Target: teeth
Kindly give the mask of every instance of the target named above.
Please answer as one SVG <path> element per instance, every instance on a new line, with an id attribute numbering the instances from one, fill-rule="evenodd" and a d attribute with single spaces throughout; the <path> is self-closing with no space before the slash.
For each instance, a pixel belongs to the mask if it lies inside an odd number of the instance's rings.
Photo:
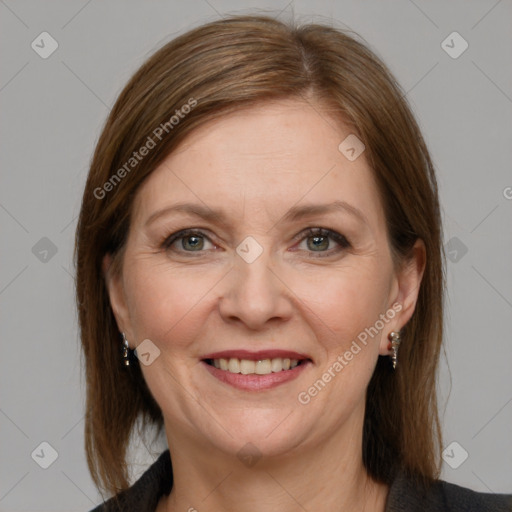
<path id="1" fill-rule="evenodd" d="M 260 375 L 264 375 L 272 373 L 272 366 L 270 358 L 265 360 L 260 360 L 255 363 L 255 373 Z"/>
<path id="2" fill-rule="evenodd" d="M 272 372 L 277 372 L 282 370 L 282 359 L 278 358 L 271 360 L 271 368 Z"/>
<path id="3" fill-rule="evenodd" d="M 241 372 L 240 367 L 240 360 L 235 358 L 230 358 L 228 364 L 228 371 L 232 373 L 239 373 Z"/>
<path id="4" fill-rule="evenodd" d="M 258 361 L 234 358 L 227 359 L 223 358 L 213 360 L 213 366 L 216 368 L 233 373 L 240 373 L 246 375 L 250 374 L 265 375 L 295 368 L 299 364 L 299 359 L 279 358 L 259 360 Z"/>
<path id="5" fill-rule="evenodd" d="M 240 370 L 241 373 L 245 375 L 255 373 L 255 368 L 256 364 L 255 361 L 247 360 L 240 360 L 239 366 Z M 231 361 L 229 367 L 231 372 Z"/>

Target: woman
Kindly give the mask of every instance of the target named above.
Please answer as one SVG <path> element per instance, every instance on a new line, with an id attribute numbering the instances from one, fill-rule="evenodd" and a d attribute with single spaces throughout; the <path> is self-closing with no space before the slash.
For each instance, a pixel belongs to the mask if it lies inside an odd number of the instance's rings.
<path id="1" fill-rule="evenodd" d="M 86 452 L 94 483 L 113 497 L 95 510 L 199 511 L 334 510 L 367 511 L 512 510 L 512 496 L 477 493 L 439 480 L 442 443 L 435 388 L 442 333 L 444 283 L 440 217 L 435 173 L 421 134 L 396 82 L 376 56 L 355 39 L 330 27 L 315 25 L 293 28 L 267 17 L 233 17 L 197 28 L 164 46 L 143 65 L 120 94 L 98 142 L 85 190 L 76 238 L 77 299 L 87 376 Z M 164 429 L 169 447 L 132 487 L 128 483 L 126 456 L 130 434 L 137 418 Z"/>

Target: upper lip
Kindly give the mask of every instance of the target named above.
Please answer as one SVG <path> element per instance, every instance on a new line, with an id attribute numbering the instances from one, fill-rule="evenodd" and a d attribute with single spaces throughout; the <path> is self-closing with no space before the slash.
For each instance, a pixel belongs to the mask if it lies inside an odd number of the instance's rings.
<path id="1" fill-rule="evenodd" d="M 308 355 L 299 353 L 294 351 L 275 349 L 270 350 L 253 351 L 243 350 L 228 350 L 207 354 L 201 359 L 218 359 L 222 358 L 227 359 L 234 358 L 258 361 L 259 360 L 281 358 L 285 358 L 301 360 L 311 359 Z"/>

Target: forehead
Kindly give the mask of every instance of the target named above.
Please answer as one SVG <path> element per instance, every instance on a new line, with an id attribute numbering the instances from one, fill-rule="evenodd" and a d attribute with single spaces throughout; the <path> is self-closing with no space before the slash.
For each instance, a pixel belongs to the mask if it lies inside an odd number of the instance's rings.
<path id="1" fill-rule="evenodd" d="M 191 133 L 171 155 L 150 175 L 137 194 L 135 208 L 136 216 L 147 217 L 151 212 L 178 202 L 193 201 L 209 206 L 221 207 L 237 216 L 241 206 L 245 213 L 281 215 L 284 209 L 300 203 L 325 203 L 338 200 L 347 201 L 363 211 L 373 224 L 381 224 L 383 214 L 373 173 L 365 158 L 364 152 L 353 161 L 347 157 L 345 140 L 355 140 L 350 128 L 331 115 L 319 105 L 297 100 L 284 100 L 276 102 L 268 102 L 229 114 L 205 124 Z"/>

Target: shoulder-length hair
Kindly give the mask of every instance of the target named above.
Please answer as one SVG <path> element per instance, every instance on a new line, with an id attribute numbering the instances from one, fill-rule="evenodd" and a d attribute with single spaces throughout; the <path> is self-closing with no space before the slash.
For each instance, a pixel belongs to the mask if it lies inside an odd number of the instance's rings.
<path id="1" fill-rule="evenodd" d="M 84 192 L 75 239 L 76 293 L 81 341 L 85 360 L 86 386 L 85 446 L 89 468 L 95 485 L 113 495 L 128 487 L 127 447 L 133 427 L 140 418 L 144 426 L 164 427 L 162 413 L 147 387 L 137 360 L 128 367 L 123 366 L 121 339 L 109 301 L 101 262 L 107 253 L 112 255 L 114 272 L 122 272 L 122 257 L 129 227 L 133 199 L 144 180 L 181 141 L 196 128 L 227 113 L 268 100 L 296 98 L 325 105 L 350 127 L 366 146 L 365 155 L 373 171 L 384 208 L 392 256 L 397 267 L 406 260 L 416 239 L 422 239 L 426 248 L 426 264 L 415 312 L 402 331 L 399 368 L 393 372 L 387 357 L 380 357 L 367 390 L 363 435 L 363 462 L 368 472 L 375 480 L 390 484 L 398 468 L 426 485 L 440 476 L 441 433 L 436 392 L 437 371 L 443 331 L 444 257 L 441 239 L 441 221 L 435 172 L 426 145 L 402 90 L 380 59 L 353 35 L 322 24 L 290 25 L 265 16 L 234 16 L 193 29 L 163 46 L 142 65 L 118 96 L 97 143 Z"/>

